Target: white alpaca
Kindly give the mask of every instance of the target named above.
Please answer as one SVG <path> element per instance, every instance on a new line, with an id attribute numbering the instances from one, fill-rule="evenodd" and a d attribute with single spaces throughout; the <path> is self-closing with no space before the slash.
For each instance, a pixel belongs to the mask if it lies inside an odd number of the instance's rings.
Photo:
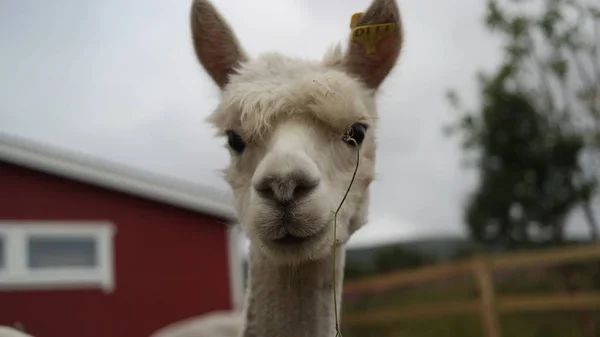
<path id="1" fill-rule="evenodd" d="M 356 22 L 354 27 L 392 23 L 389 33 L 366 50 L 362 44 L 350 41 L 347 52 L 343 53 L 339 45 L 326 54 L 322 61 L 308 61 L 270 52 L 254 59 L 247 56 L 230 27 L 208 0 L 194 0 L 191 12 L 191 26 L 195 51 L 201 64 L 221 90 L 221 101 L 209 120 L 227 139 L 232 161 L 223 173 L 234 194 L 234 206 L 243 229 L 250 239 L 249 280 L 242 326 L 236 319 L 237 313 L 230 314 L 231 321 L 215 322 L 212 315 L 184 323 L 180 330 L 188 329 L 192 334 L 179 333 L 174 329 L 154 337 L 216 337 L 220 336 L 267 337 L 333 337 L 335 333 L 332 263 L 334 213 L 348 188 L 356 165 L 356 146 L 344 137 L 349 129 L 360 150 L 360 165 L 352 187 L 337 217 L 336 268 L 337 303 L 340 304 L 346 243 L 351 235 L 366 222 L 369 196 L 368 187 L 373 179 L 375 159 L 375 128 L 378 115 L 375 104 L 377 89 L 395 65 L 402 45 L 402 25 L 395 0 L 375 0 Z M 214 325 L 234 327 L 235 333 L 219 334 Z"/>
<path id="2" fill-rule="evenodd" d="M 0 337 L 33 337 L 29 335 L 11 327 L 5 326 L 0 326 Z"/>
<path id="3" fill-rule="evenodd" d="M 169 325 L 152 334 L 152 337 L 233 337 L 239 335 L 243 322 L 243 314 L 239 312 L 217 311 L 198 317 L 189 318 Z"/>

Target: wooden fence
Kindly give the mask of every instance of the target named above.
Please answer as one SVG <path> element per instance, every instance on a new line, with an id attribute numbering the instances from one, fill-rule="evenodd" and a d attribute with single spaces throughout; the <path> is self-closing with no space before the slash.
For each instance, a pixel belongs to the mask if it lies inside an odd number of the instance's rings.
<path id="1" fill-rule="evenodd" d="M 480 314 L 486 337 L 501 337 L 499 315 L 507 313 L 531 312 L 566 311 L 593 309 L 600 309 L 600 292 L 579 292 L 572 294 L 554 294 L 509 296 L 496 294 L 493 278 L 493 273 L 498 270 L 533 267 L 538 268 L 546 268 L 571 263 L 600 260 L 600 245 L 596 245 L 548 250 L 536 252 L 512 253 L 495 256 L 480 256 L 456 262 L 409 271 L 394 272 L 386 275 L 349 282 L 344 285 L 344 295 L 363 294 L 425 283 L 449 277 L 472 274 L 475 278 L 479 296 L 476 300 L 459 302 L 426 304 L 400 308 L 386 308 L 345 315 L 343 321 L 345 325 L 353 326 L 392 323 L 405 320 L 440 317 L 459 314 Z"/>

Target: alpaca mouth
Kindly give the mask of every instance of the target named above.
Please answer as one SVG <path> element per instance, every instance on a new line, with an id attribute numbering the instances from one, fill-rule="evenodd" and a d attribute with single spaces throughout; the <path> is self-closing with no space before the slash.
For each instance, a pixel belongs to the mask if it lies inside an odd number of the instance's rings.
<path id="1" fill-rule="evenodd" d="M 327 225 L 319 229 L 314 228 L 294 231 L 284 230 L 280 232 L 278 237 L 264 237 L 260 238 L 260 247 L 268 255 L 281 262 L 288 263 L 293 263 L 316 259 L 320 258 L 326 254 L 325 250 L 329 251 L 327 243 Z"/>
<path id="2" fill-rule="evenodd" d="M 301 245 L 315 240 L 319 237 L 325 232 L 326 228 L 324 227 L 313 233 L 306 235 L 299 235 L 292 232 L 286 231 L 282 237 L 274 239 L 271 241 L 279 245 L 286 246 L 292 246 Z"/>
<path id="3" fill-rule="evenodd" d="M 301 237 L 290 234 L 287 234 L 281 238 L 274 240 L 276 243 L 284 245 L 291 245 L 300 244 L 306 241 L 312 237 L 313 236 L 305 237 Z"/>

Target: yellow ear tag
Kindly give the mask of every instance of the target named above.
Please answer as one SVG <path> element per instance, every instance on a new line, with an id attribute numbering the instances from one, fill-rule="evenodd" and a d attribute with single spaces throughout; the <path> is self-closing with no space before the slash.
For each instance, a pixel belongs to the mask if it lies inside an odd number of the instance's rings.
<path id="1" fill-rule="evenodd" d="M 395 24 L 391 23 L 385 23 L 387 24 L 369 25 L 356 27 L 352 29 L 352 36 L 351 41 L 362 44 L 367 54 L 371 54 L 375 52 L 377 43 L 387 36 L 392 34 L 394 30 Z"/>
<path id="2" fill-rule="evenodd" d="M 350 28 L 353 29 L 356 24 L 358 20 L 363 13 L 362 12 L 358 12 L 358 13 L 353 14 L 351 18 Z"/>

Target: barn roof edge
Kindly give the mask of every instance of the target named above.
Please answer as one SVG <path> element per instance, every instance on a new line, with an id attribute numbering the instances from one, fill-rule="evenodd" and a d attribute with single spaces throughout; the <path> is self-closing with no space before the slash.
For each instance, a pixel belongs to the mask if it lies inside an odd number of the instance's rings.
<path id="1" fill-rule="evenodd" d="M 133 195 L 143 198 L 183 208 L 216 217 L 231 223 L 236 222 L 235 211 L 228 200 L 230 196 L 227 192 L 179 179 L 148 172 L 94 157 L 29 140 L 21 137 L 0 132 L 0 160 L 5 162 L 39 171 Z"/>

